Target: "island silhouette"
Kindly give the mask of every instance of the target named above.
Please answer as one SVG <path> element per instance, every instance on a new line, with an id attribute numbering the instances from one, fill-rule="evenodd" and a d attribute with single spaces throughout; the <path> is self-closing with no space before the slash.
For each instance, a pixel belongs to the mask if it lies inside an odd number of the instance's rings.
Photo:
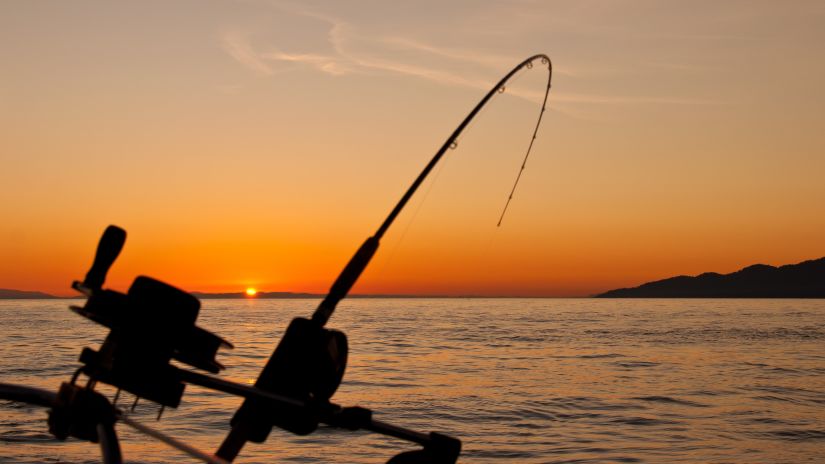
<path id="1" fill-rule="evenodd" d="M 694 276 L 679 276 L 646 283 L 636 287 L 615 289 L 594 296 L 598 298 L 825 298 L 825 257 L 777 267 L 761 264 L 755 264 L 729 274 L 722 274 L 710 272 Z"/>

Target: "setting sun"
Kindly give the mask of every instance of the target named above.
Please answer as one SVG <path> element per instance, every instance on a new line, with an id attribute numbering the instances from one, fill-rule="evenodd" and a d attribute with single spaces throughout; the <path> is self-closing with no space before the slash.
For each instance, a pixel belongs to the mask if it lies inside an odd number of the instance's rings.
<path id="1" fill-rule="evenodd" d="M 245 292 L 247 296 L 254 296 L 257 294 L 257 290 L 254 288 L 247 288 Z"/>

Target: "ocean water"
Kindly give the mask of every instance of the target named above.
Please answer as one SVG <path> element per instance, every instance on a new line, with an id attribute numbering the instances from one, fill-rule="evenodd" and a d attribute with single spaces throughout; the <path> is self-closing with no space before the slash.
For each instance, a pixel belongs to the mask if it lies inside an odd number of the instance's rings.
<path id="1" fill-rule="evenodd" d="M 375 418 L 425 432 L 440 431 L 463 439 L 462 463 L 663 462 L 797 463 L 825 461 L 825 300 L 377 299 L 343 301 L 329 325 L 348 333 L 351 351 L 345 380 L 333 400 L 342 405 L 360 405 L 375 410 Z M 70 312 L 66 300 L 0 300 L 0 382 L 22 383 L 54 390 L 75 371 L 82 346 L 98 347 L 106 330 Z M 218 357 L 229 368 L 220 376 L 241 382 L 253 382 L 291 317 L 311 315 L 316 300 L 205 300 L 198 324 L 232 341 L 237 348 Z M 248 444 L 236 462 L 305 462 L 382 463 L 411 444 L 364 432 L 351 432 L 323 427 L 311 436 L 297 437 L 275 428 L 266 444 Z M 44 409 L 0 400 L 0 462 L 99 462 L 98 446 L 74 440 L 59 443 L 48 434 Z M 133 417 L 197 447 L 213 453 L 227 431 L 230 416 L 241 402 L 236 398 L 189 385 L 180 408 L 166 411 L 156 423 L 157 405 L 140 402 Z M 118 429 L 126 462 L 195 462 L 179 452 L 120 425 Z M 123 394 L 119 405 L 130 406 L 133 397 Z"/>

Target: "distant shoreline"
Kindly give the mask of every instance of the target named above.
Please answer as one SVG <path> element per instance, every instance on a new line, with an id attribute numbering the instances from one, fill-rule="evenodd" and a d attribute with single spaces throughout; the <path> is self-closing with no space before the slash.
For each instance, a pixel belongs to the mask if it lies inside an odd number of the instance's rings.
<path id="1" fill-rule="evenodd" d="M 636 287 L 611 290 L 595 296 L 598 298 L 759 298 L 818 299 L 825 298 L 825 257 L 777 267 L 761 264 L 751 265 L 733 273 L 723 274 L 708 272 L 695 276 L 678 276 L 646 283 Z"/>
<path id="2" fill-rule="evenodd" d="M 591 296 L 566 296 L 560 297 L 548 296 L 501 295 L 495 296 L 473 295 L 423 295 L 401 294 L 353 294 L 346 297 L 352 299 L 574 299 L 591 298 Z M 254 300 L 259 299 L 320 299 L 326 296 L 325 294 L 281 292 L 259 292 L 252 297 L 243 292 L 231 293 L 215 293 L 191 292 L 192 295 L 201 300 L 222 299 Z M 79 299 L 85 297 L 81 295 L 75 296 L 58 296 L 40 292 L 23 291 L 0 289 L 0 300 L 10 300 L 14 299 L 27 300 L 35 299 L 46 300 Z"/>

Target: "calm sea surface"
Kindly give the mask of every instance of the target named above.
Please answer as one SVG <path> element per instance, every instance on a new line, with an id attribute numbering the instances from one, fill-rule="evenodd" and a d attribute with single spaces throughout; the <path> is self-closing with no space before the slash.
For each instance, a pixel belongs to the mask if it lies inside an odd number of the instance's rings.
<path id="1" fill-rule="evenodd" d="M 658 300 L 526 299 L 380 299 L 344 301 L 329 325 L 346 332 L 350 341 L 350 362 L 343 385 L 333 399 L 340 404 L 366 406 L 376 411 L 376 418 L 423 431 L 441 431 L 461 438 L 465 446 L 460 462 L 560 463 L 565 462 L 703 462 L 769 463 L 825 462 L 825 300 Z M 73 373 L 82 346 L 98 347 L 106 330 L 68 311 L 66 300 L 0 300 L 0 379 L 54 390 Z M 311 315 L 316 300 L 205 300 L 198 324 L 231 340 L 237 348 L 218 357 L 228 367 L 223 376 L 241 382 L 253 382 L 291 317 Z M 247 444 L 237 462 L 309 462 L 382 463 L 409 444 L 371 434 L 322 428 L 313 435 L 300 438 L 275 429 L 266 444 Z M 98 446 L 78 441 L 58 442 L 48 434 L 44 410 L 0 400 L 0 462 L 98 462 Z M 204 450 L 214 451 L 227 431 L 229 418 L 240 400 L 189 385 L 180 409 L 166 411 L 161 422 L 153 422 L 158 408 L 147 401 L 138 405 L 135 417 Z M 119 425 L 118 430 L 127 462 L 192 462 L 187 456 Z M 133 397 L 122 394 L 119 405 L 129 405 Z"/>

